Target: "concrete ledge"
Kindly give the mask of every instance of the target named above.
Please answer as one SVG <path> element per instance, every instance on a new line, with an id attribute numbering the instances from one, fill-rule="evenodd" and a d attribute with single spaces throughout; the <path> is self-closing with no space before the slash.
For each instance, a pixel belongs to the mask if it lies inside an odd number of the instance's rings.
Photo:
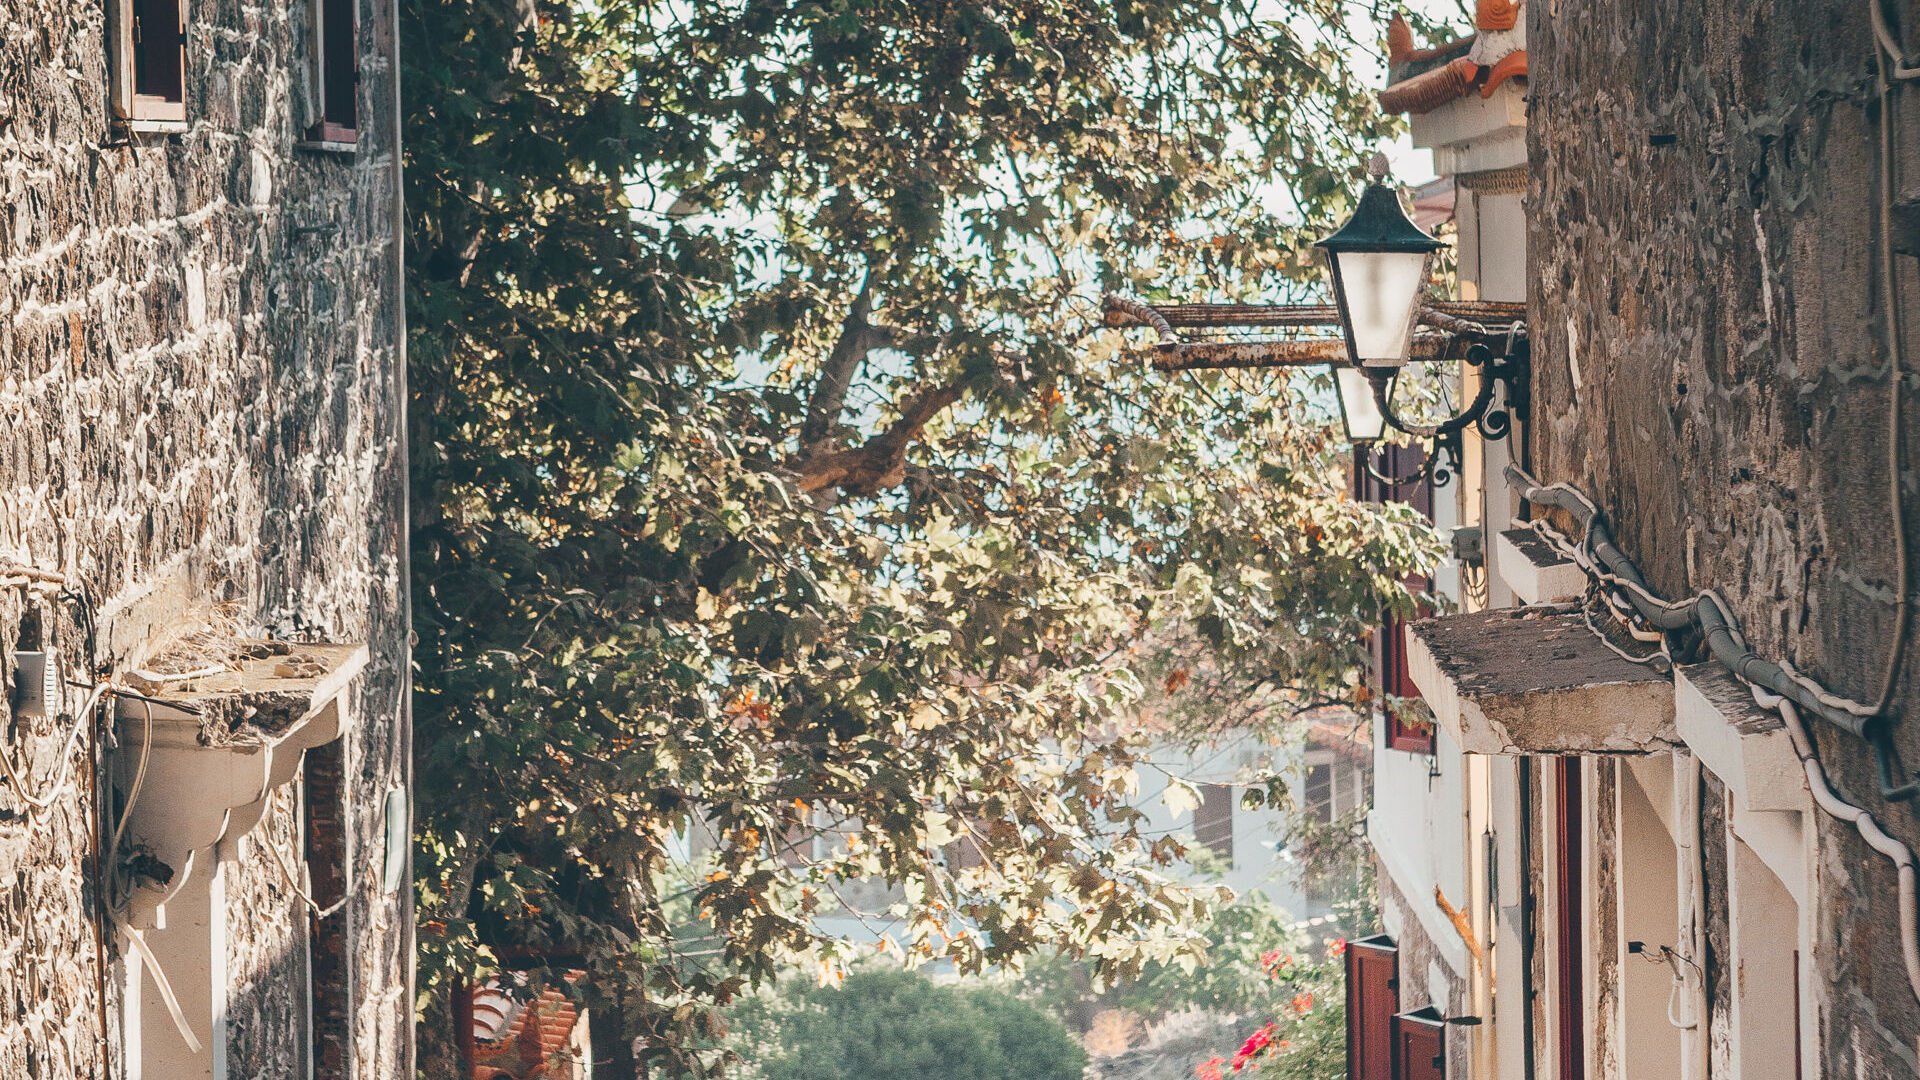
<path id="1" fill-rule="evenodd" d="M 1676 730 L 1702 763 L 1728 787 L 1739 811 L 1803 811 L 1811 807 L 1803 771 L 1780 716 L 1755 704 L 1749 691 L 1718 664 L 1710 662 L 1676 668 L 1674 682 Z"/>
<path id="2" fill-rule="evenodd" d="M 1666 675 L 1618 656 L 1587 629 L 1578 613 L 1515 608 L 1421 620 L 1408 627 L 1409 671 L 1439 721 L 1468 753 L 1515 755 L 1665 752 L 1676 745 L 1673 686 Z"/>
<path id="3" fill-rule="evenodd" d="M 1509 529 L 1495 535 L 1494 565 L 1500 577 L 1524 604 L 1533 604 L 1572 599 L 1583 594 L 1587 585 L 1586 575 L 1577 564 L 1563 557 L 1530 529 Z"/>

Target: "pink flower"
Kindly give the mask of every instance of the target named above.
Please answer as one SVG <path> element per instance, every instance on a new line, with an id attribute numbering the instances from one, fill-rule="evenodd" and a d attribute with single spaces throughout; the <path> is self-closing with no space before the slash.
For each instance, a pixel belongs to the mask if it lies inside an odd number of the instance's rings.
<path id="1" fill-rule="evenodd" d="M 1221 1065 L 1226 1063 L 1226 1059 L 1216 1055 L 1207 1061 L 1197 1066 L 1195 1070 L 1196 1077 L 1200 1080 L 1224 1080 Z"/>
<path id="2" fill-rule="evenodd" d="M 1329 958 L 1337 957 L 1343 955 L 1346 951 L 1349 943 L 1343 938 L 1336 938 L 1329 943 L 1328 948 L 1328 954 Z"/>

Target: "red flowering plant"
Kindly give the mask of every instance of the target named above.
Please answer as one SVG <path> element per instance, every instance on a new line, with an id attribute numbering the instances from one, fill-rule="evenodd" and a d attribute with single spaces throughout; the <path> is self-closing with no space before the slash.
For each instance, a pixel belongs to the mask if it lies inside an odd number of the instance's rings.
<path id="1" fill-rule="evenodd" d="M 1284 948 L 1261 951 L 1257 959 L 1269 982 L 1270 996 L 1264 1022 L 1247 1036 L 1230 1057 L 1215 1056 L 1195 1066 L 1196 1080 L 1345 1080 L 1343 963 L 1346 941 L 1337 938 L 1322 947 L 1298 953 Z"/>

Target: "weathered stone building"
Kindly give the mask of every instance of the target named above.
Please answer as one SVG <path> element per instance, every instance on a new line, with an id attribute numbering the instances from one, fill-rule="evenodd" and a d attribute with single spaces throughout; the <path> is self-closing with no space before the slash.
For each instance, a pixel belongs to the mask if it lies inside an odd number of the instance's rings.
<path id="1" fill-rule="evenodd" d="M 1906 0 L 1711 1 L 1681 6 L 1606 0 L 1481 0 L 1477 35 L 1422 50 L 1395 28 L 1395 82 L 1382 100 L 1414 115 L 1414 135 L 1461 188 L 1456 255 L 1467 299 L 1527 301 L 1529 420 L 1501 441 L 1467 437 L 1459 482 L 1436 499 L 1436 520 L 1467 529 L 1436 585 L 1461 610 L 1409 628 L 1406 668 L 1437 719 L 1428 741 L 1398 739 L 1382 716 L 1370 837 L 1380 857 L 1386 934 L 1354 950 L 1350 995 L 1354 1076 L 1673 1080 L 1920 1076 L 1920 962 L 1912 854 L 1920 845 L 1911 781 L 1920 758 L 1920 661 L 1913 646 L 1914 540 L 1920 533 L 1920 236 L 1915 236 L 1920 157 L 1920 6 Z"/>
<path id="2" fill-rule="evenodd" d="M 404 494 L 405 457 L 394 7 L 384 0 L 0 0 L 0 672 L 11 695 L 0 713 L 0 752 L 15 778 L 0 790 L 0 1077 L 403 1077 L 412 1075 Z"/>

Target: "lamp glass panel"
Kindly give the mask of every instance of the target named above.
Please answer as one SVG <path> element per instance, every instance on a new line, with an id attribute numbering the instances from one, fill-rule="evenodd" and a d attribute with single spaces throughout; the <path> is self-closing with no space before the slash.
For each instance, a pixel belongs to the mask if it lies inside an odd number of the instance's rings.
<path id="1" fill-rule="evenodd" d="M 1341 365 L 1335 368 L 1336 385 L 1347 435 L 1350 442 L 1366 442 L 1378 440 L 1384 436 L 1386 421 L 1375 400 L 1370 382 L 1365 373 L 1351 366 Z"/>
<path id="2" fill-rule="evenodd" d="M 1337 254 L 1356 359 L 1365 366 L 1402 366 L 1410 355 L 1415 305 L 1425 283 L 1429 254 L 1422 252 L 1347 252 Z"/>

